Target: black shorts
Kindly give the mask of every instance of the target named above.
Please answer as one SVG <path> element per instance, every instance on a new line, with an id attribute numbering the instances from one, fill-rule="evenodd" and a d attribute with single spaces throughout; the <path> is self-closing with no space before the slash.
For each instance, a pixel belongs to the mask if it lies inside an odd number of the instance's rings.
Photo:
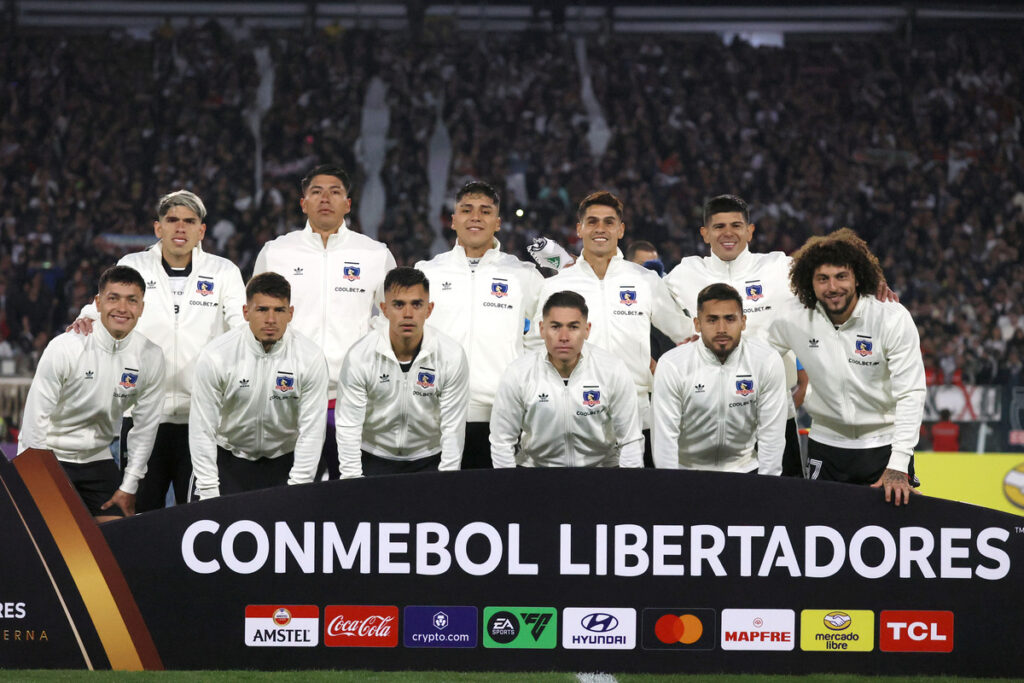
<path id="1" fill-rule="evenodd" d="M 89 511 L 92 516 L 125 516 L 120 507 L 115 504 L 103 511 L 100 507 L 114 495 L 122 480 L 121 474 L 114 460 L 111 458 L 94 462 L 82 463 L 59 461 L 65 473 Z"/>
<path id="2" fill-rule="evenodd" d="M 404 460 L 400 461 L 387 459 L 376 456 L 366 451 L 362 451 L 362 467 L 364 476 L 370 476 L 411 473 L 427 471 L 437 471 L 440 463 L 441 453 L 414 460 Z"/>
<path id="3" fill-rule="evenodd" d="M 850 449 L 831 446 L 809 439 L 808 444 L 808 462 L 811 479 L 816 479 L 866 485 L 871 485 L 877 482 L 887 467 L 892 451 L 891 445 L 862 449 Z M 913 486 L 919 485 L 914 473 L 914 464 L 912 456 L 909 468 L 909 478 Z"/>

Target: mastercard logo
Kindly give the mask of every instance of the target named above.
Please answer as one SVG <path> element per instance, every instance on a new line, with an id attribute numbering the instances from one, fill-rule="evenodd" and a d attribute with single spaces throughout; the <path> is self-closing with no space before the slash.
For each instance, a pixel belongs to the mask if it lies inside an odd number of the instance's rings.
<path id="1" fill-rule="evenodd" d="M 668 614 L 659 618 L 655 625 L 655 635 L 662 643 L 669 644 L 680 643 L 689 645 L 697 642 L 701 637 L 704 631 L 704 626 L 700 619 L 692 614 L 686 614 L 680 615 Z"/>

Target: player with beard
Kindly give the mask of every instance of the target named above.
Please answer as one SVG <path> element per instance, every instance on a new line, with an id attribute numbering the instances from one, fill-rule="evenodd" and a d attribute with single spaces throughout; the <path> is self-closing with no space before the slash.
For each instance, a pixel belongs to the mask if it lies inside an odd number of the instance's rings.
<path id="1" fill-rule="evenodd" d="M 785 440 L 786 406 L 788 396 L 782 359 L 767 343 L 744 334 L 746 319 L 740 294 L 726 283 L 716 283 L 704 288 L 697 296 L 695 326 L 702 342 L 675 347 L 660 359 L 655 375 L 652 401 L 654 461 L 657 467 L 777 475 L 781 473 Z"/>
<path id="2" fill-rule="evenodd" d="M 926 393 L 925 376 L 917 328 L 908 310 L 898 303 L 874 298 L 882 280 L 881 266 L 864 241 L 847 227 L 823 237 L 813 237 L 795 253 L 789 282 L 801 306 L 776 317 L 769 331 L 769 340 L 781 351 L 792 350 L 798 354 L 809 376 L 810 390 L 804 406 L 813 419 L 807 452 L 811 478 L 869 485 L 883 488 L 886 502 L 907 503 L 916 483 L 912 456 L 919 437 Z"/>

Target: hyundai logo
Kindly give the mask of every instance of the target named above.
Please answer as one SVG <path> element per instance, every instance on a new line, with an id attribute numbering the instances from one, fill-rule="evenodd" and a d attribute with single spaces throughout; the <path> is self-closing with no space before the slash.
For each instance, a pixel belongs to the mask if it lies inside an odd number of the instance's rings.
<path id="1" fill-rule="evenodd" d="M 588 631 L 599 633 L 604 633 L 615 629 L 619 623 L 618 619 L 612 615 L 604 613 L 592 613 L 585 616 L 581 621 L 581 625 Z"/>

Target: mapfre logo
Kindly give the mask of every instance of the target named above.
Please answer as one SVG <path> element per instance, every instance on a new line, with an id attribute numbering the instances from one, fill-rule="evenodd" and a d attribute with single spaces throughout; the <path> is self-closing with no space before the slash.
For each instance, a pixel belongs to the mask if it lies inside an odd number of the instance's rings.
<path id="1" fill-rule="evenodd" d="M 950 611 L 903 611 L 887 610 L 880 613 L 879 650 L 887 652 L 952 652 L 954 645 L 954 614 Z"/>
<path id="2" fill-rule="evenodd" d="M 324 644 L 329 647 L 398 647 L 398 606 L 330 605 L 325 608 Z"/>
<path id="3" fill-rule="evenodd" d="M 786 651 L 793 650 L 795 646 L 795 611 L 787 609 L 723 609 L 722 614 L 722 625 L 721 646 L 723 650 L 755 650 Z"/>

